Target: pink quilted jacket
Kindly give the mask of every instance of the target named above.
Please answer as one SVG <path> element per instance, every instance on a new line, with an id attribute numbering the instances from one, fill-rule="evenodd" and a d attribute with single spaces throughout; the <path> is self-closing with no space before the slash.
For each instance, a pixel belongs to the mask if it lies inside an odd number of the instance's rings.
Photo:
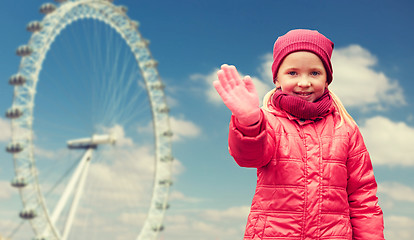
<path id="1" fill-rule="evenodd" d="M 280 110 L 272 108 L 271 113 L 263 110 L 260 123 L 252 127 L 241 127 L 233 116 L 230 123 L 229 142 L 230 153 L 238 164 L 243 167 L 257 168 L 257 185 L 246 227 L 244 240 L 274 239 L 295 240 L 312 240 L 321 239 L 344 240 L 383 240 L 383 215 L 376 196 L 377 185 L 374 176 L 371 161 L 358 127 L 345 124 L 338 128 L 340 118 L 333 106 L 330 113 L 321 119 L 300 121 Z"/>

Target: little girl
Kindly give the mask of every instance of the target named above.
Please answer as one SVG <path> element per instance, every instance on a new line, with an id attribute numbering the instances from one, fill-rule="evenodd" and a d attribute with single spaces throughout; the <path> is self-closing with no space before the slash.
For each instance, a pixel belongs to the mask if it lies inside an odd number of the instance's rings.
<path id="1" fill-rule="evenodd" d="M 257 185 L 243 240 L 273 239 L 296 240 L 333 239 L 338 240 L 383 240 L 383 215 L 376 196 L 377 185 L 374 176 L 371 161 L 358 127 L 336 96 L 327 89 L 333 78 L 333 71 L 330 59 L 334 45 L 329 39 L 316 31 L 299 29 L 291 31 L 277 39 L 274 46 L 272 71 L 275 88 L 264 97 L 262 109 L 259 105 L 259 99 L 251 79 L 248 75 L 241 80 L 235 66 L 222 65 L 217 74 L 219 79 L 213 83 L 226 106 L 231 110 L 232 114 L 229 130 L 229 151 L 239 165 L 243 167 L 257 168 Z"/>

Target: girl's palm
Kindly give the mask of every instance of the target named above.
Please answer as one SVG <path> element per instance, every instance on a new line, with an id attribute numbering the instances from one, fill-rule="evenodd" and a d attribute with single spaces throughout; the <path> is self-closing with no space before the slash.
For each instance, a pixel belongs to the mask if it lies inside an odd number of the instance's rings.
<path id="1" fill-rule="evenodd" d="M 256 123 L 260 119 L 260 115 L 259 100 L 255 87 L 250 76 L 245 76 L 242 80 L 240 77 L 235 67 L 224 64 L 221 68 L 217 73 L 219 79 L 212 83 L 221 97 L 224 103 L 231 111 L 241 124 L 246 125 L 251 125 Z"/>

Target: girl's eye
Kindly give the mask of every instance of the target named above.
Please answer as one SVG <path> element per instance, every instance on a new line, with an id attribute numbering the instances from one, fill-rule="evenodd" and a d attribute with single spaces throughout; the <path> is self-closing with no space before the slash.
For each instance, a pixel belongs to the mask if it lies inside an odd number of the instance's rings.
<path id="1" fill-rule="evenodd" d="M 288 72 L 288 74 L 292 76 L 298 75 L 297 74 L 297 72 L 293 71 Z"/>
<path id="2" fill-rule="evenodd" d="M 316 71 L 314 71 L 310 73 L 312 74 L 310 75 L 314 76 L 318 76 L 320 73 Z"/>

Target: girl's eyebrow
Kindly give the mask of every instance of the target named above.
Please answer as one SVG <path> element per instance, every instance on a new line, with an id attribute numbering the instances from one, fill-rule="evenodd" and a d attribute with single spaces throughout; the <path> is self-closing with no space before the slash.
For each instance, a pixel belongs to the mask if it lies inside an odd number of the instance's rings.
<path id="1" fill-rule="evenodd" d="M 321 67 L 312 67 L 314 68 L 310 68 L 310 71 L 314 71 L 323 72 L 323 68 Z"/>
<path id="2" fill-rule="evenodd" d="M 297 70 L 300 68 L 296 67 L 287 67 L 283 69 L 287 71 L 290 70 Z"/>

